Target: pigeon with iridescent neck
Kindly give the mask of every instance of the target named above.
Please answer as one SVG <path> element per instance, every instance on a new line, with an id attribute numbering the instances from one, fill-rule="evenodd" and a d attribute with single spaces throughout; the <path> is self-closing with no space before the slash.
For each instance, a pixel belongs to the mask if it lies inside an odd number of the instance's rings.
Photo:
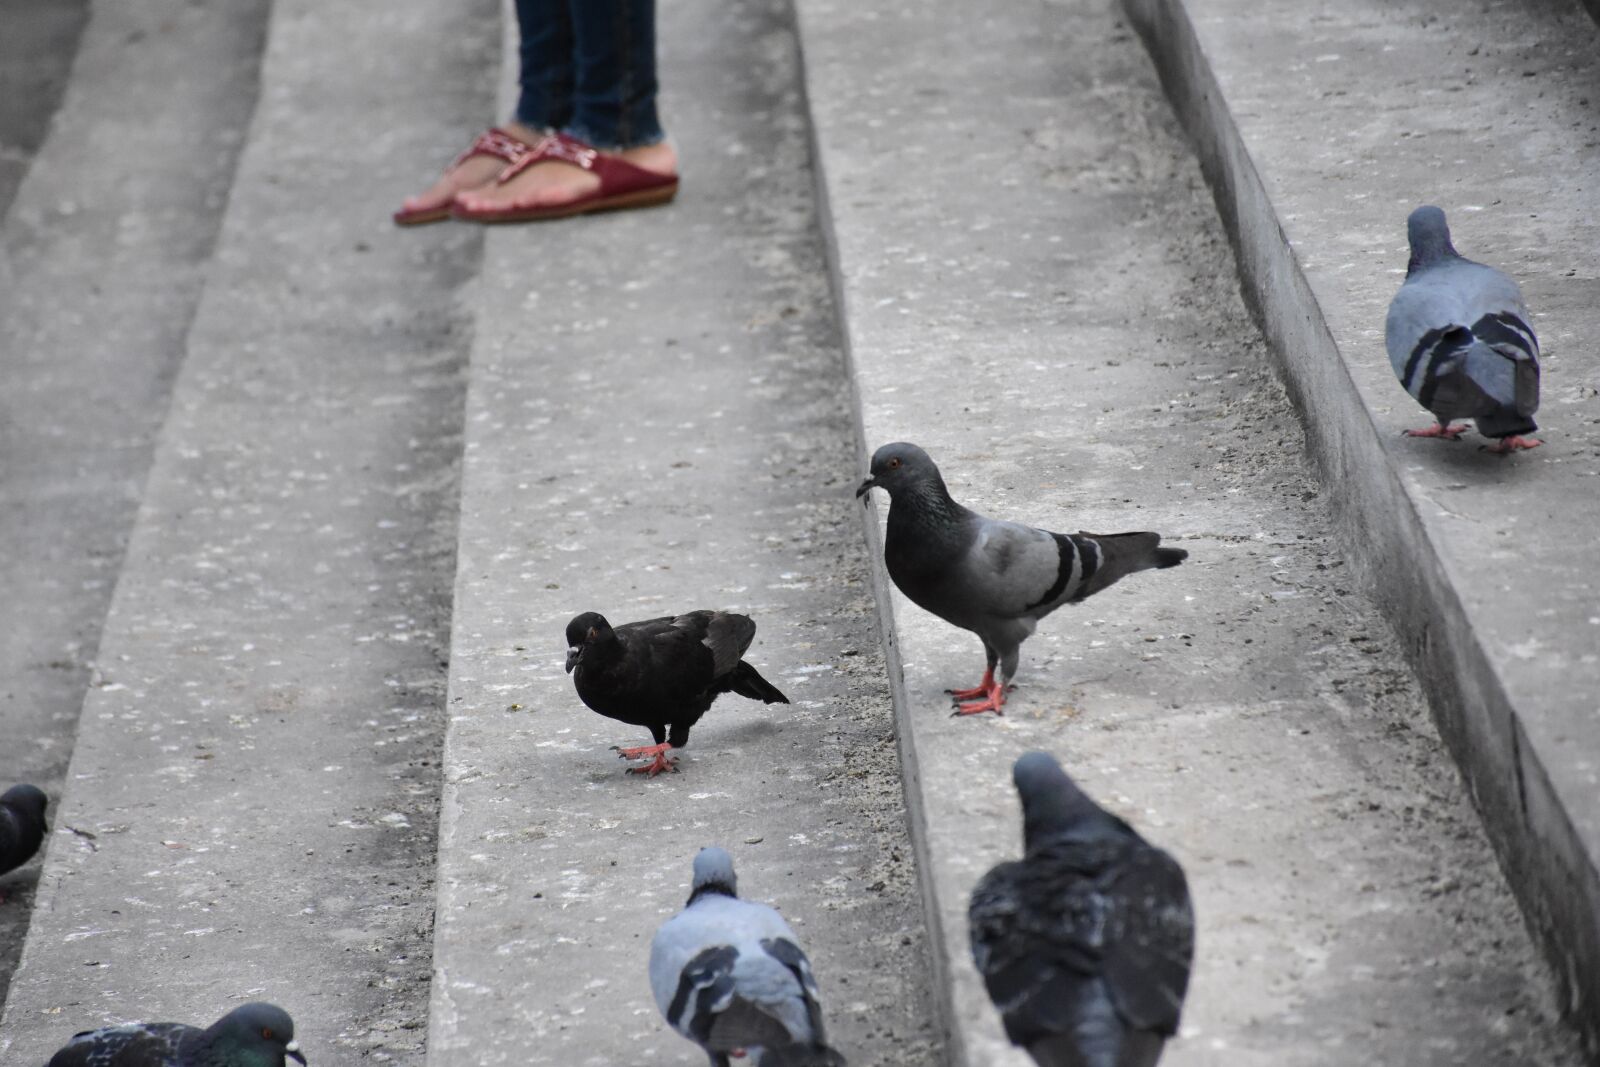
<path id="1" fill-rule="evenodd" d="M 872 458 L 870 475 L 856 491 L 859 498 L 875 487 L 887 490 L 891 498 L 884 552 L 885 565 L 896 586 L 918 606 L 980 637 L 986 653 L 986 672 L 977 688 L 950 691 L 960 715 L 1001 711 L 1018 664 L 1020 645 L 1035 629 L 1040 619 L 1066 604 L 1081 602 L 1137 570 L 1174 567 L 1187 558 L 1186 550 L 1160 547 L 1161 536 L 1152 532 L 1062 534 L 983 516 L 952 500 L 937 466 L 923 449 L 900 441 L 880 447 Z"/>
<path id="2" fill-rule="evenodd" d="M 236 1008 L 205 1029 L 177 1023 L 133 1023 L 78 1033 L 50 1059 L 47 1067 L 284 1067 L 287 1059 L 305 1066 L 307 1062 L 295 1040 L 293 1019 L 282 1009 L 269 1003 L 251 1002 Z"/>

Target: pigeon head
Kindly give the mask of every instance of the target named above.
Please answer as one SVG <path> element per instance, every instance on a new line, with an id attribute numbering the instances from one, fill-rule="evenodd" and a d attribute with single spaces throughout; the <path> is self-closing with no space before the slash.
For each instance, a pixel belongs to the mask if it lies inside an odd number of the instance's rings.
<path id="1" fill-rule="evenodd" d="M 691 903 L 700 896 L 708 894 L 717 894 L 736 897 L 737 880 L 731 855 L 724 849 L 714 846 L 704 848 L 696 855 L 693 865 L 692 891 L 689 899 Z"/>
<path id="2" fill-rule="evenodd" d="M 1408 275 L 1420 268 L 1458 255 L 1452 244 L 1445 214 L 1439 207 L 1429 205 L 1417 208 L 1408 216 L 1407 227 L 1410 256 L 1407 271 Z"/>
<path id="3" fill-rule="evenodd" d="M 286 1057 L 304 1066 L 307 1062 L 294 1039 L 294 1024 L 288 1013 L 275 1005 L 253 1001 L 232 1010 L 206 1030 L 211 1048 L 221 1054 L 221 1061 L 241 1067 L 284 1067 Z"/>
<path id="4" fill-rule="evenodd" d="M 0 804 L 42 821 L 48 802 L 45 793 L 33 785 L 19 784 L 7 790 L 0 798 Z"/>
<path id="5" fill-rule="evenodd" d="M 612 633 L 612 628 L 603 615 L 595 612 L 586 612 L 575 617 L 566 626 L 566 637 L 569 647 L 565 663 L 565 671 L 570 674 L 579 663 L 585 647 L 592 641 L 604 638 Z"/>
<path id="6" fill-rule="evenodd" d="M 881 446 L 873 455 L 870 467 L 870 475 L 856 490 L 857 497 L 864 497 L 872 488 L 882 488 L 889 492 L 892 498 L 902 494 L 941 497 L 948 497 L 942 477 L 935 463 L 924 450 L 912 443 L 896 442 Z"/>
<path id="7" fill-rule="evenodd" d="M 1053 756 L 1040 750 L 1025 754 L 1014 763 L 1013 777 L 1024 812 L 1024 839 L 1026 847 L 1067 836 L 1090 835 L 1102 825 L 1124 825 L 1102 809 L 1078 787 Z"/>

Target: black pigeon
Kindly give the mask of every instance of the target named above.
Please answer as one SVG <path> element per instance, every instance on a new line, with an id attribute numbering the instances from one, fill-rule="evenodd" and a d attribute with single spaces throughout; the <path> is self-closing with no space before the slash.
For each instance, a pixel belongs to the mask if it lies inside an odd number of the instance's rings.
<path id="1" fill-rule="evenodd" d="M 0 876 L 25 864 L 39 849 L 46 831 L 45 814 L 48 801 L 43 791 L 32 785 L 20 784 L 7 790 L 0 798 Z M 0 893 L 0 902 L 4 902 L 5 896 Z"/>
<path id="2" fill-rule="evenodd" d="M 1406 431 L 1409 436 L 1457 439 L 1466 427 L 1452 424 L 1456 418 L 1474 418 L 1479 431 L 1496 442 L 1485 450 L 1502 454 L 1543 444 L 1533 437 L 1540 390 L 1539 347 L 1520 288 L 1512 278 L 1497 269 L 1464 258 L 1453 248 L 1445 214 L 1438 206 L 1422 206 L 1411 213 L 1407 225 L 1410 254 L 1406 278 L 1391 304 L 1386 317 L 1385 344 L 1392 366 L 1407 391 L 1439 420 L 1432 428 Z"/>
<path id="3" fill-rule="evenodd" d="M 918 446 L 902 442 L 883 445 L 873 456 L 870 475 L 855 492 L 859 498 L 875 487 L 889 491 L 891 500 L 884 554 L 888 572 L 900 590 L 916 604 L 956 626 L 975 632 L 984 643 L 987 671 L 974 689 L 951 691 L 961 715 L 992 711 L 1000 715 L 1023 641 L 1033 633 L 1039 620 L 1064 604 L 1079 602 L 1138 570 L 1173 567 L 1188 557 L 1185 550 L 1159 547 L 1160 535 L 1151 532 L 1062 534 L 984 517 L 953 501 L 933 460 Z"/>
<path id="4" fill-rule="evenodd" d="M 284 1010 L 270 1003 L 252 1002 L 234 1009 L 206 1029 L 175 1023 L 136 1023 L 79 1033 L 53 1056 L 46 1067 L 285 1067 L 286 1058 L 305 1066 L 307 1062 L 294 1039 L 294 1023 Z"/>
<path id="5" fill-rule="evenodd" d="M 1171 856 L 1145 842 L 1127 823 L 1101 808 L 1078 788 L 1050 754 L 1031 751 L 1014 764 L 1014 779 L 1024 811 L 1025 859 L 996 866 L 976 885 L 969 904 L 969 932 L 974 959 L 1012 1043 L 1026 1048 L 1039 1067 L 1152 1067 L 1159 1059 L 1165 1040 L 1177 1032 L 1193 956 L 1195 920 L 1183 870 Z"/>
<path id="6" fill-rule="evenodd" d="M 789 703 L 788 698 L 741 658 L 753 640 L 756 624 L 747 616 L 703 609 L 674 617 L 664 617 L 612 627 L 602 615 L 589 611 L 568 622 L 566 670 L 573 674 L 578 695 L 588 707 L 609 718 L 649 728 L 655 744 L 617 750 L 623 759 L 653 758 L 647 765 L 628 768 L 629 772 L 651 775 L 676 770 L 677 759 L 666 755 L 672 749 L 686 747 L 690 730 L 720 694 L 730 692 L 767 703 Z"/>

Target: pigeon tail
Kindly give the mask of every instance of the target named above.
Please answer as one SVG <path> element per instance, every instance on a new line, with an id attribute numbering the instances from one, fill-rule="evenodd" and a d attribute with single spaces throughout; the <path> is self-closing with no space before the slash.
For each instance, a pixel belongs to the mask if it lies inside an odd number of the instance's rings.
<path id="1" fill-rule="evenodd" d="M 758 700 L 768 704 L 775 703 L 790 703 L 789 698 L 759 674 L 753 666 L 741 661 L 736 668 L 723 679 L 723 690 L 754 700 Z"/>
<path id="2" fill-rule="evenodd" d="M 795 1045 L 779 1048 L 771 1048 L 764 1051 L 760 1061 L 762 1067 L 847 1067 L 846 1060 L 838 1051 L 825 1044 L 815 1045 Z"/>
<path id="3" fill-rule="evenodd" d="M 1187 550 L 1179 549 L 1158 547 L 1154 556 L 1155 562 L 1154 566 L 1158 569 L 1165 569 L 1178 565 L 1188 558 Z"/>

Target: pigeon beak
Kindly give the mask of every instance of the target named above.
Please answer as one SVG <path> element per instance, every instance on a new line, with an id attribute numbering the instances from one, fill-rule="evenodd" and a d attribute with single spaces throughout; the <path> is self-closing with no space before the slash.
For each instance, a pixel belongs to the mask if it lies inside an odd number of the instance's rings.
<path id="1" fill-rule="evenodd" d="M 573 647 L 568 650 L 565 662 L 565 671 L 570 674 L 575 668 L 581 656 L 581 647 Z"/>
<path id="2" fill-rule="evenodd" d="M 304 1067 L 307 1063 L 306 1059 L 299 1049 L 297 1042 L 291 1041 L 285 1047 L 285 1052 L 288 1058 L 293 1059 Z"/>
<path id="3" fill-rule="evenodd" d="M 878 487 L 878 483 L 874 477 L 869 476 L 856 490 L 855 495 L 858 499 L 862 498 L 872 489 Z"/>

